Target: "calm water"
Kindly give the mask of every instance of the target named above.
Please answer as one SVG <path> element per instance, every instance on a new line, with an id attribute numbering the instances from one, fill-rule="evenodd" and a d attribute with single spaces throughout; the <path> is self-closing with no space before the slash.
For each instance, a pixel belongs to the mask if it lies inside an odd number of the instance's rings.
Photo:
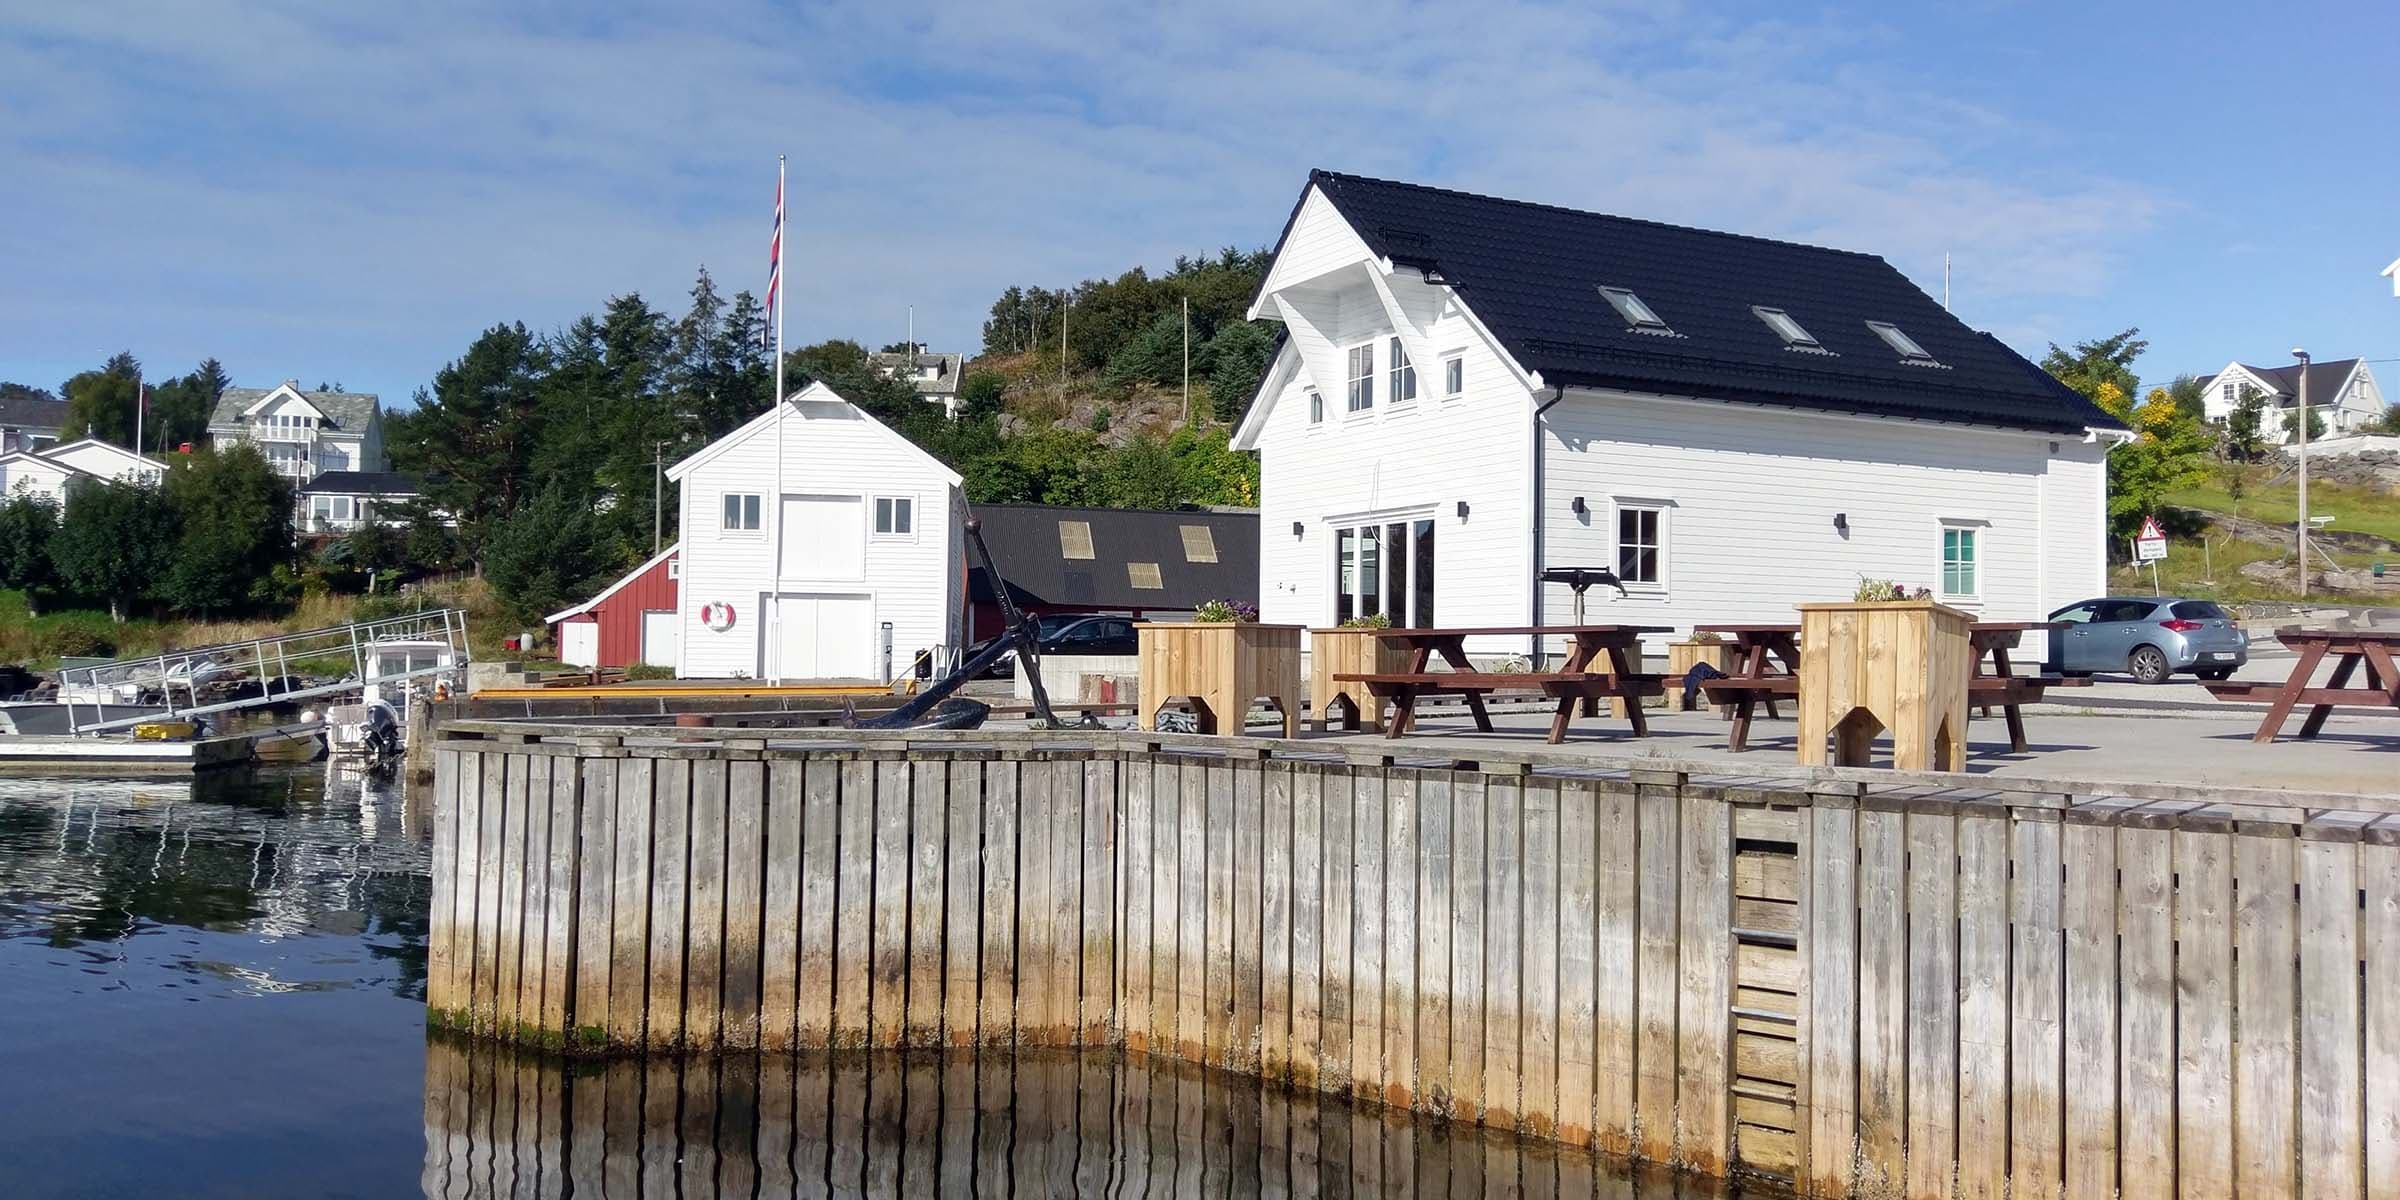
<path id="1" fill-rule="evenodd" d="M 1087 1056 L 757 1058 L 575 1064 L 424 1037 L 422 1005 L 429 862 L 423 818 L 396 790 L 309 768 L 192 783 L 0 780 L 0 1196 L 676 1196 L 1101 1197 L 1702 1195 L 1664 1180 L 1629 1181 L 1574 1153 L 1286 1095 L 1193 1069 Z"/>

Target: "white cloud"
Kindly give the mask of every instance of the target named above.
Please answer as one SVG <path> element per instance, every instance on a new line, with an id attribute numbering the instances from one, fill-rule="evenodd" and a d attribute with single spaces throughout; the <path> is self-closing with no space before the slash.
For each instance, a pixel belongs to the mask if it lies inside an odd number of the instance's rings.
<path id="1" fill-rule="evenodd" d="M 1309 166 L 1337 167 L 1685 223 L 1870 249 L 1936 287 L 1944 250 L 1971 264 L 1993 324 L 2014 324 L 2014 305 L 2096 293 L 2159 204 L 2136 186 L 2106 177 L 1994 171 L 1987 162 L 2047 136 L 1874 67 L 1888 32 L 1806 25 L 1745 26 L 1654 4 L 1447 9 L 1411 4 L 1237 3 L 1131 12 L 1116 6 L 995 3 L 940 6 L 852 3 L 710 11 L 553 5 L 500 18 L 475 5 L 327 9 L 315 4 L 158 7 L 137 23 L 104 6 L 44 5 L 9 14 L 0 32 L 0 154 L 14 179 L 0 198 L 0 339 L 0 376 L 22 359 L 58 369 L 128 346 L 168 366 L 219 353 L 245 381 L 295 374 L 404 393 L 494 320 L 556 326 L 628 289 L 673 308 L 703 260 L 727 289 L 760 286 L 774 153 L 792 154 L 791 337 L 897 338 L 907 304 L 935 342 L 973 347 L 989 298 L 1008 282 L 1061 282 L 1273 237 Z"/>

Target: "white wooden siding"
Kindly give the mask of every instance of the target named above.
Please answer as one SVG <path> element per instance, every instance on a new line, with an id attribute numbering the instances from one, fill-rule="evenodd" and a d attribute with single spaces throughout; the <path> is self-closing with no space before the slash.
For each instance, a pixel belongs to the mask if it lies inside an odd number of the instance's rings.
<path id="1" fill-rule="evenodd" d="M 917 536 L 910 540 L 878 539 L 858 531 L 865 542 L 865 583 L 854 570 L 842 579 L 812 578 L 808 563 L 787 561 L 780 584 L 771 580 L 776 516 L 776 440 L 772 421 L 753 436 L 727 435 L 734 441 L 679 480 L 682 539 L 681 675 L 697 678 L 756 675 L 764 622 L 762 595 L 807 593 L 870 594 L 875 608 L 871 630 L 892 622 L 895 669 L 905 668 L 917 651 L 952 641 L 957 617 L 957 573 L 952 566 L 953 487 L 940 468 L 894 434 L 840 402 L 795 402 L 782 427 L 784 496 L 911 496 Z M 730 491 L 760 495 L 761 530 L 730 534 L 720 528 L 721 497 Z M 713 632 L 699 619 L 702 606 L 719 600 L 733 605 L 737 617 L 731 630 Z M 872 520 L 872 507 L 862 501 L 851 510 L 856 520 Z"/>
<path id="2" fill-rule="evenodd" d="M 1615 505 L 1626 497 L 1667 504 L 1664 588 L 1622 600 L 1603 588 L 1587 593 L 1587 619 L 1689 627 L 1695 623 L 1791 621 L 1796 602 L 1849 599 L 1862 576 L 1939 589 L 1944 522 L 1970 524 L 1978 530 L 1978 598 L 1958 604 L 1989 620 L 2029 620 L 2103 590 L 2100 447 L 2077 438 L 1573 391 L 1544 420 L 1548 447 L 1545 566 L 1615 566 Z M 1572 607 L 1569 589 L 1550 584 L 1543 601 L 1545 622 L 1563 622 Z M 1848 522 L 1847 536 L 1833 526 L 1837 512 Z M 1578 495 L 1586 500 L 1586 515 L 1571 511 Z"/>

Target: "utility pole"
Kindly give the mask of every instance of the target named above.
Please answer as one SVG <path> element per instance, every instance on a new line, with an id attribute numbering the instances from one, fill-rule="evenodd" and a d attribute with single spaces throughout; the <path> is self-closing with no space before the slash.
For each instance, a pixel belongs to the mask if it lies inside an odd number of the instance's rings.
<path id="1" fill-rule="evenodd" d="M 1183 423 L 1188 427 L 1191 422 L 1190 387 L 1190 346 L 1189 301 L 1187 296 L 1182 299 L 1183 366 Z"/>
<path id="2" fill-rule="evenodd" d="M 662 545 L 663 513 L 663 440 L 654 442 L 654 491 L 653 556 L 659 551 Z"/>
<path id="3" fill-rule="evenodd" d="M 2297 504 L 2296 540 L 2299 596 L 2305 600 L 2309 595 L 2308 557 L 2308 532 L 2310 521 L 2308 490 L 2308 380 L 2310 357 L 2303 349 L 2295 348 L 2291 353 L 2300 363 L 2298 389 Z"/>
<path id="4" fill-rule="evenodd" d="M 1944 258 L 1943 293 L 1943 305 L 1945 312 L 1949 312 L 1951 304 L 1950 291 L 1951 267 L 1951 255 L 1946 250 Z"/>
<path id="5" fill-rule="evenodd" d="M 1061 303 L 1060 381 L 1063 394 L 1066 385 L 1067 375 L 1068 333 L 1068 309 L 1071 304 L 1071 289 L 1061 289 Z"/>

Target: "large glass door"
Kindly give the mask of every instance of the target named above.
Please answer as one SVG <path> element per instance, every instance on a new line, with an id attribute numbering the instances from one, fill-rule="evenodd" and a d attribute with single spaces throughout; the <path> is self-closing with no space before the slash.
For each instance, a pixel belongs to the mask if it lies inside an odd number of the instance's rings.
<path id="1" fill-rule="evenodd" d="M 1434 620 L 1435 570 L 1435 522 L 1429 518 L 1337 526 L 1335 530 L 1335 585 L 1334 620 L 1338 623 L 1382 614 L 1396 627 L 1430 628 Z"/>

